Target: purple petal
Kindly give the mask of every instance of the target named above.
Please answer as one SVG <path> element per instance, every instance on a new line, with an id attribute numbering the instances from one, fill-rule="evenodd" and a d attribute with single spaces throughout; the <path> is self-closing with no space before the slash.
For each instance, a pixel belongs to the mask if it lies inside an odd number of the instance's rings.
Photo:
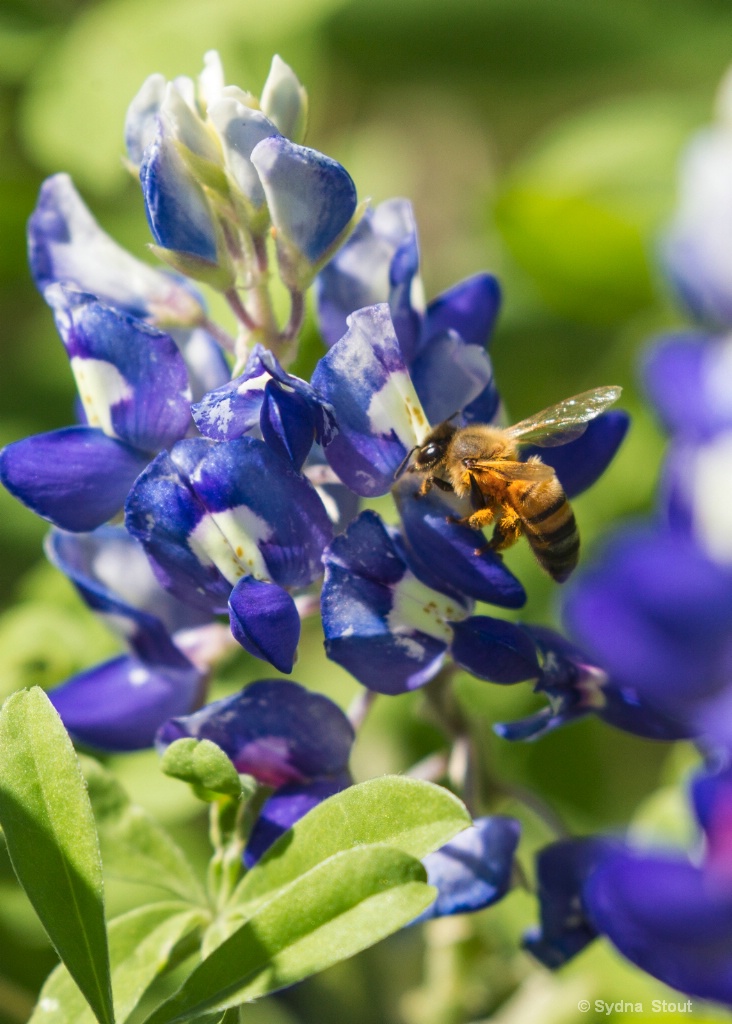
<path id="1" fill-rule="evenodd" d="M 701 870 L 684 861 L 637 855 L 630 851 L 619 851 L 602 863 L 589 879 L 585 894 L 586 904 L 595 926 L 633 963 L 668 985 L 694 996 L 728 1003 L 732 1003 L 732 892 L 728 886 L 717 888 Z"/>
<path id="2" fill-rule="evenodd" d="M 135 658 L 122 656 L 81 673 L 49 693 L 49 697 L 70 733 L 82 742 L 100 750 L 115 751 L 135 750 L 150 747 L 160 726 L 172 716 L 188 714 L 202 699 L 203 677 L 185 658 L 180 666 L 152 667 Z"/>
<path id="3" fill-rule="evenodd" d="M 732 861 L 732 771 L 728 766 L 716 772 L 700 772 L 692 781 L 692 795 L 696 815 L 706 835 L 706 864 L 709 870 L 721 879 L 730 880 L 730 868 Z"/>
<path id="4" fill-rule="evenodd" d="M 726 327 L 732 323 L 732 278 L 730 274 L 730 226 L 732 222 L 732 205 L 728 183 L 732 167 L 732 157 L 726 124 L 699 133 L 685 152 L 681 168 L 678 207 L 671 227 L 663 241 L 661 254 L 666 271 L 680 297 L 697 319 Z"/>
<path id="5" fill-rule="evenodd" d="M 416 232 L 411 204 L 405 199 L 392 199 L 382 203 L 374 209 L 367 209 L 362 219 L 347 242 L 321 272 L 316 280 L 319 325 L 327 346 L 333 346 L 347 331 L 347 318 L 358 309 L 389 301 L 390 294 L 390 273 L 392 260 L 396 251 L 408 237 Z"/>
<path id="6" fill-rule="evenodd" d="M 156 243 L 162 247 L 193 256 L 212 265 L 217 264 L 217 237 L 210 206 L 201 187 L 195 180 L 179 153 L 174 140 L 164 133 L 160 121 L 155 139 L 145 150 L 140 168 L 140 177 L 148 222 Z"/>
<path id="7" fill-rule="evenodd" d="M 723 430 L 732 428 L 732 388 L 729 384 L 729 368 L 732 357 L 732 342 L 725 338 L 712 339 L 705 335 L 686 333 L 662 339 L 653 346 L 644 362 L 643 375 L 646 390 L 668 431 L 698 440 L 704 440 Z"/>
<path id="8" fill-rule="evenodd" d="M 309 811 L 324 800 L 348 787 L 352 781 L 346 771 L 334 778 L 320 779 L 305 784 L 291 783 L 283 786 L 266 801 L 251 833 L 244 854 L 244 864 L 250 869 L 278 839 Z"/>
<path id="9" fill-rule="evenodd" d="M 134 258 L 101 229 L 77 193 L 68 174 L 57 174 L 45 181 L 41 188 L 37 205 L 28 223 L 29 260 L 32 274 L 41 292 L 54 283 L 60 283 L 94 295 L 101 301 L 139 317 L 153 316 L 168 321 L 191 324 L 202 315 L 201 303 L 187 287 L 168 275 Z"/>
<path id="10" fill-rule="evenodd" d="M 597 928 L 584 906 L 583 896 L 587 880 L 597 866 L 613 849 L 613 845 L 608 841 L 587 838 L 566 840 L 554 843 L 541 851 L 537 858 L 538 897 L 540 902 L 541 928 L 525 936 L 524 944 L 536 958 L 552 970 L 560 967 L 587 946 L 597 935 Z"/>
<path id="11" fill-rule="evenodd" d="M 138 479 L 126 503 L 126 527 L 143 545 L 156 576 L 162 587 L 180 600 L 202 610 L 214 613 L 226 612 L 232 584 L 195 540 L 201 530 L 214 529 L 204 507 L 181 476 L 167 453 L 162 453 Z"/>
<path id="12" fill-rule="evenodd" d="M 325 254 L 350 221 L 356 209 L 357 199 L 355 186 L 349 174 L 339 163 L 314 150 L 296 145 L 279 135 L 259 142 L 252 151 L 251 160 L 259 175 L 266 197 L 273 225 L 279 233 L 312 263 L 317 263 Z"/>
<path id="13" fill-rule="evenodd" d="M 262 784 L 277 787 L 290 783 L 301 783 L 326 775 L 336 775 L 346 769 L 354 736 L 352 726 L 341 710 L 327 698 L 288 681 L 266 680 L 252 684 L 238 694 L 210 704 L 193 714 L 168 722 L 159 732 L 157 742 L 162 749 L 181 737 L 208 739 L 220 746 L 230 758 L 239 772 L 254 775 Z"/>
<path id="14" fill-rule="evenodd" d="M 418 500 L 416 494 L 419 484 L 406 475 L 393 492 L 402 520 L 406 544 L 406 556 L 413 571 L 426 584 L 450 596 L 460 595 L 494 604 L 501 607 L 518 608 L 525 604 L 526 594 L 520 582 L 509 572 L 498 555 L 489 551 L 476 556 L 474 548 L 482 543 L 481 535 L 468 527 L 447 521 L 454 511 L 434 490 Z"/>
<path id="15" fill-rule="evenodd" d="M 79 533 L 92 530 L 109 520 L 119 512 L 135 479 L 147 464 L 148 457 L 97 429 L 85 426 L 76 426 L 30 437 L 9 445 L 0 452 L 0 480 L 13 495 L 40 516 L 63 529 Z"/>
<path id="16" fill-rule="evenodd" d="M 465 610 L 458 602 L 442 596 L 421 583 L 408 569 L 387 529 L 375 513 L 366 511 L 324 552 L 325 576 L 321 600 L 326 652 L 328 657 L 344 667 L 369 689 L 384 693 L 400 693 L 422 686 L 434 676 L 441 666 L 451 635 L 447 622 L 464 616 Z"/>
<path id="17" fill-rule="evenodd" d="M 75 534 L 52 530 L 47 537 L 45 547 L 47 556 L 52 563 L 70 578 L 87 604 L 101 614 L 110 616 L 110 625 L 128 637 L 141 630 L 141 624 L 151 617 L 171 634 L 181 629 L 189 629 L 210 621 L 210 617 L 184 604 L 162 589 L 154 575 L 141 544 L 120 527 L 104 526 L 91 533 Z"/>
<path id="18" fill-rule="evenodd" d="M 435 336 L 423 347 L 411 367 L 411 374 L 414 386 L 429 421 L 435 424 L 440 423 L 469 406 L 488 389 L 495 392 L 491 362 L 484 350 L 474 345 L 468 345 L 454 332 L 446 332 Z"/>
<path id="19" fill-rule="evenodd" d="M 472 827 L 465 830 L 449 843 L 426 857 L 423 862 L 427 872 L 427 882 L 439 889 L 436 901 L 416 920 L 421 921 L 449 915 L 478 911 L 499 901 L 508 891 L 511 885 L 515 850 L 519 841 L 520 825 L 515 819 L 501 816 L 477 818 Z"/>
<path id="20" fill-rule="evenodd" d="M 286 391 L 271 381 L 266 387 L 260 417 L 260 426 L 264 442 L 284 459 L 288 460 L 299 473 L 312 447 L 315 437 L 315 426 L 312 412 L 307 402 L 295 392 Z"/>
<path id="21" fill-rule="evenodd" d="M 198 403 L 207 393 L 230 381 L 230 369 L 221 349 L 208 332 L 203 327 L 185 330 L 172 330 L 171 335 L 183 357 L 187 370 L 191 393 L 191 400 Z"/>
<path id="22" fill-rule="evenodd" d="M 446 331 L 454 331 L 467 343 L 485 348 L 490 338 L 500 306 L 501 294 L 498 280 L 492 274 L 482 273 L 465 280 L 445 291 L 427 306 L 424 336 L 429 339 Z"/>
<path id="23" fill-rule="evenodd" d="M 184 436 L 190 424 L 190 394 L 185 361 L 172 338 L 145 323 L 95 301 L 92 297 L 56 286 L 45 293 L 53 307 L 57 325 L 68 354 L 89 424 L 144 451 L 155 453 Z"/>
<path id="24" fill-rule="evenodd" d="M 257 438 L 243 437 L 236 440 L 218 443 L 202 439 L 193 439 L 179 443 L 172 451 L 172 460 L 187 480 L 231 549 L 235 575 L 234 582 L 246 574 L 268 579 L 284 587 L 305 586 L 322 574 L 321 554 L 332 535 L 332 526 L 322 503 L 313 487 L 284 460 Z"/>
<path id="25" fill-rule="evenodd" d="M 252 577 L 244 577 L 233 590 L 229 602 L 230 623 L 234 637 L 250 654 L 269 662 L 279 671 L 285 673 L 291 673 L 300 634 L 300 620 L 294 600 L 286 591 L 274 584 L 256 580 Z"/>
<path id="26" fill-rule="evenodd" d="M 527 447 L 521 457 L 526 458 L 533 454 L 540 455 L 543 461 L 554 468 L 567 497 L 572 498 L 584 492 L 600 477 L 613 459 L 625 436 L 631 421 L 626 412 L 613 410 L 605 413 L 588 424 L 584 434 L 576 440 L 560 447 L 542 448 Z"/>
<path id="27" fill-rule="evenodd" d="M 567 594 L 565 617 L 571 632 L 595 662 L 606 670 L 618 688 L 629 688 L 673 719 L 682 722 L 727 684 L 732 653 L 729 623 L 732 612 L 732 576 L 704 557 L 687 537 L 648 529 L 622 532 L 606 549 L 600 562 L 581 576 Z"/>
<path id="28" fill-rule="evenodd" d="M 410 380 L 391 322 L 388 308 L 384 304 L 357 311 L 349 319 L 349 331 L 317 364 L 312 379 L 313 386 L 334 409 L 340 432 L 326 448 L 326 457 L 338 475 L 353 491 L 362 496 L 371 497 L 386 493 L 394 483 L 394 475 L 409 450 L 423 441 L 429 431 L 429 425 Z"/>
<path id="29" fill-rule="evenodd" d="M 473 616 L 452 625 L 454 636 L 451 654 L 458 665 L 480 678 L 489 680 L 495 683 L 510 684 L 537 678 L 540 672 L 535 645 L 523 629 L 509 622 L 485 616 Z"/>
<path id="30" fill-rule="evenodd" d="M 389 277 L 389 304 L 394 327 L 405 361 L 410 365 L 417 351 L 422 330 L 423 310 L 420 306 L 415 309 L 414 302 L 415 294 L 421 294 L 421 281 L 419 277 L 419 249 L 415 226 L 403 240 L 395 252 L 391 262 Z"/>
<path id="31" fill-rule="evenodd" d="M 259 211 L 265 205 L 265 193 L 259 176 L 251 160 L 252 151 L 263 139 L 281 136 L 274 124 L 259 110 L 254 110 L 233 97 L 222 97 L 208 107 L 208 116 L 215 127 L 222 144 L 227 168 L 242 194 L 255 210 Z"/>

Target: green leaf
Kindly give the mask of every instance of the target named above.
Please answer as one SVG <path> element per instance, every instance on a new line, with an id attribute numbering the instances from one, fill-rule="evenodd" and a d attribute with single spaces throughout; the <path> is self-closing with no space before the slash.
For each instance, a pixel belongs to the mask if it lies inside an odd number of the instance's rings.
<path id="1" fill-rule="evenodd" d="M 351 956 L 409 923 L 433 901 L 435 890 L 425 883 L 426 873 L 420 862 L 402 851 L 383 845 L 342 851 L 319 864 L 281 891 L 195 969 L 179 991 L 148 1018 L 146 1024 L 169 1024 L 190 1019 L 206 1011 L 234 1006 L 290 985 Z"/>
<path id="2" fill-rule="evenodd" d="M 102 866 L 96 829 L 88 796 L 73 746 L 58 716 L 44 692 L 35 688 L 9 696 L 0 713 L 0 819 L 14 870 L 59 955 L 102 1024 L 114 1021 L 104 911 Z"/>
<path id="3" fill-rule="evenodd" d="M 205 923 L 204 914 L 178 902 L 162 902 L 138 908 L 111 921 L 109 925 L 109 940 L 115 1015 L 118 1022 L 124 1022 L 154 979 L 167 967 L 177 946 L 198 927 Z M 78 989 L 64 966 L 60 964 L 48 978 L 40 994 L 38 1004 L 28 1024 L 93 1024 L 93 1019 Z"/>
<path id="4" fill-rule="evenodd" d="M 372 844 L 387 844 L 419 859 L 444 844 L 458 832 L 472 824 L 471 818 L 463 804 L 452 794 L 441 786 L 402 776 L 385 776 L 350 787 L 315 807 L 271 847 L 260 861 L 243 879 L 231 899 L 238 909 L 247 904 L 247 911 L 279 888 L 288 884 L 325 859 L 341 851 Z"/>
<path id="5" fill-rule="evenodd" d="M 166 749 L 161 761 L 161 770 L 168 775 L 186 782 L 200 789 L 237 798 L 242 794 L 242 782 L 231 760 L 218 745 L 207 739 L 199 740 L 191 737 L 178 739 Z"/>
<path id="6" fill-rule="evenodd" d="M 205 903 L 205 895 L 191 865 L 184 854 L 168 834 L 147 811 L 131 802 L 127 794 L 115 777 L 94 759 L 83 756 L 82 765 L 89 789 L 89 794 L 97 823 L 104 867 L 109 875 L 125 881 L 158 886 L 191 902 Z"/>

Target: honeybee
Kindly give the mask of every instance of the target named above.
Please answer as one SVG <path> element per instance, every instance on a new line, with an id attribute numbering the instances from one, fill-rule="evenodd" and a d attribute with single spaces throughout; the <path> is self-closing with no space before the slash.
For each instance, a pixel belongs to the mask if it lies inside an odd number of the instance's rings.
<path id="1" fill-rule="evenodd" d="M 458 428 L 448 420 L 434 428 L 421 446 L 412 449 L 395 476 L 405 471 L 425 474 L 418 495 L 425 495 L 433 485 L 462 497 L 470 497 L 473 510 L 471 514 L 456 521 L 479 531 L 494 522 L 493 534 L 487 545 L 476 549 L 476 554 L 489 550 L 499 552 L 513 545 L 524 533 L 540 565 L 558 582 L 565 582 L 576 566 L 579 554 L 579 535 L 574 514 L 553 468 L 534 455 L 522 462 L 518 452 L 523 445 L 554 447 L 573 441 L 583 434 L 588 424 L 617 400 L 622 388 L 610 386 L 591 390 L 565 400 L 507 428 L 478 424 Z"/>

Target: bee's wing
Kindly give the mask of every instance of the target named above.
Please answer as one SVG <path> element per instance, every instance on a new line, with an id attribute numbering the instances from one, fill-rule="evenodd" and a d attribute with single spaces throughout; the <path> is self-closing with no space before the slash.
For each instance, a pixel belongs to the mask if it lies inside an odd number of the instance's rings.
<path id="1" fill-rule="evenodd" d="M 479 477 L 481 473 L 490 473 L 509 481 L 517 481 L 538 482 L 550 480 L 556 475 L 552 467 L 539 461 L 529 461 L 525 462 L 505 460 L 474 460 L 470 469 Z"/>
<path id="2" fill-rule="evenodd" d="M 522 444 L 530 444 L 542 447 L 552 447 L 562 445 L 574 440 L 583 434 L 588 423 L 602 413 L 617 400 L 623 390 L 615 385 L 590 390 L 563 401 L 540 412 L 506 429 L 505 434 L 511 439 Z"/>

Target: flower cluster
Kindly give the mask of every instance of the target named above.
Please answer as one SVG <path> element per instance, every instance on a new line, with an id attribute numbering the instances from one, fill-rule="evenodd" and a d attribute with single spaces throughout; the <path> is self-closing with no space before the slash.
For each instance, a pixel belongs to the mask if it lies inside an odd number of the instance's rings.
<path id="1" fill-rule="evenodd" d="M 302 617 L 320 607 L 326 653 L 373 694 L 402 694 L 448 676 L 454 665 L 499 686 L 529 681 L 548 705 L 529 719 L 496 727 L 508 739 L 530 739 L 588 712 L 641 735 L 677 736 L 676 719 L 552 630 L 482 614 L 477 602 L 515 611 L 526 602 L 523 586 L 504 564 L 497 542 L 482 548 L 468 515 L 491 504 L 454 493 L 444 479 L 431 490 L 403 467 L 442 425 L 499 427 L 506 421 L 487 349 L 500 305 L 499 285 L 491 274 L 478 274 L 424 303 L 415 220 L 406 199 L 360 208 L 352 180 L 341 164 L 302 144 L 307 118 L 307 96 L 289 67 L 276 57 L 260 98 L 225 83 L 218 55 L 209 53 L 200 79 L 150 77 L 130 105 L 125 130 L 129 168 L 138 176 L 156 254 L 170 269 L 156 270 L 120 249 L 98 226 L 65 175 L 46 181 L 29 226 L 31 271 L 55 318 L 79 391 L 78 424 L 12 443 L 0 455 L 0 478 L 10 492 L 54 526 L 46 546 L 49 559 L 73 581 L 84 601 L 120 634 L 130 651 L 62 683 L 50 696 L 72 736 L 95 749 L 121 751 L 156 745 L 162 750 L 179 738 L 214 741 L 240 771 L 270 791 L 246 840 L 245 863 L 253 866 L 277 838 L 315 805 L 349 786 L 354 726 L 336 705 L 292 682 L 263 678 L 233 697 L 205 705 L 208 681 L 218 661 L 234 644 L 286 675 L 295 668 Z M 501 815 L 476 818 L 474 825 L 424 862 L 439 895 L 425 917 L 478 909 L 500 899 L 511 886 L 519 823 Z M 556 437 L 540 459 L 530 437 L 514 466 L 515 480 L 552 481 L 553 499 L 527 522 L 543 522 L 598 479 L 614 456 L 629 425 L 625 412 L 605 412 L 606 401 Z M 305 291 L 313 283 L 325 351 L 309 381 L 290 373 L 305 313 Z M 224 294 L 238 325 L 235 338 L 211 321 L 195 281 Z M 359 503 L 392 492 L 397 526 Z M 271 288 L 275 275 L 289 296 L 289 316 L 279 322 Z M 547 535 L 557 543 L 568 537 L 566 523 Z"/>
<path id="2" fill-rule="evenodd" d="M 688 994 L 729 1003 L 732 999 L 729 966 L 732 932 L 729 865 L 732 678 L 732 518 L 729 511 L 732 474 L 732 401 L 730 339 L 699 328 L 663 336 L 650 348 L 643 365 L 644 386 L 670 438 L 655 515 L 649 522 L 620 529 L 609 541 L 595 564 L 580 574 L 566 596 L 564 610 L 567 629 L 606 676 L 602 695 L 622 694 L 624 727 L 658 738 L 692 738 L 706 758 L 706 766 L 693 781 L 693 805 L 704 838 L 702 854 L 692 859 L 637 851 L 630 845 L 595 837 L 553 844 L 541 853 L 538 863 L 542 909 L 542 930 L 526 940 L 530 949 L 549 966 L 559 966 L 599 934 L 606 935 L 627 958 L 656 977 Z M 729 277 L 729 241 L 726 230 L 732 198 L 727 172 L 730 164 L 729 79 L 721 90 L 720 123 L 695 140 L 684 158 L 679 209 L 663 241 L 664 260 L 680 297 L 704 323 L 732 328 L 732 288 Z"/>

